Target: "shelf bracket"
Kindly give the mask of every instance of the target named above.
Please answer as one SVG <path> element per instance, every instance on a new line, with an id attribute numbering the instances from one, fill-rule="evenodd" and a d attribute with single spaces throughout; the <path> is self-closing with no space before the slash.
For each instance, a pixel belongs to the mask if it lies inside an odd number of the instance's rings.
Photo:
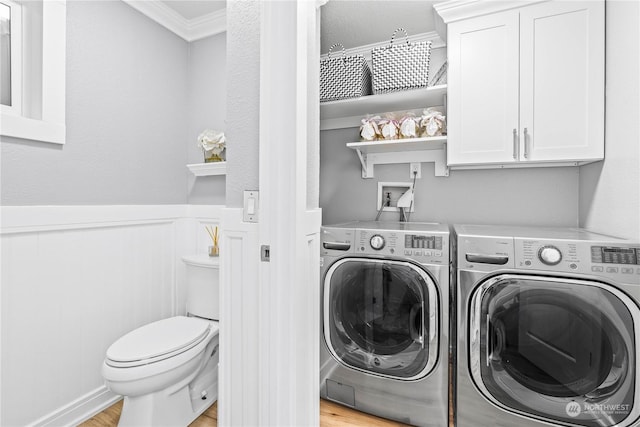
<path id="1" fill-rule="evenodd" d="M 446 162 L 446 146 L 438 150 L 416 151 L 395 152 L 385 153 L 374 153 L 364 154 L 359 150 L 355 150 L 358 154 L 362 167 L 362 178 L 374 178 L 374 165 L 383 164 L 394 164 L 424 162 L 430 162 L 434 163 L 434 175 L 438 177 L 449 177 L 449 169 Z"/>
<path id="2" fill-rule="evenodd" d="M 362 169 L 362 178 L 373 178 L 373 170 L 374 164 L 367 161 L 369 159 L 368 158 L 367 154 L 362 153 L 362 151 L 358 149 L 357 148 L 356 152 L 361 163 Z"/>

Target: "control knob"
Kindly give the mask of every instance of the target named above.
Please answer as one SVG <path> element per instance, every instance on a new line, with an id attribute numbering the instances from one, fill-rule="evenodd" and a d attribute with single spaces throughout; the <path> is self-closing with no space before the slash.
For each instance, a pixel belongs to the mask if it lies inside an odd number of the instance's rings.
<path id="1" fill-rule="evenodd" d="M 370 246 L 375 250 L 381 250 L 385 245 L 385 239 L 380 235 L 376 234 L 371 237 L 370 242 Z"/>
<path id="2" fill-rule="evenodd" d="M 538 257 L 542 263 L 551 266 L 559 264 L 562 259 L 562 253 L 558 248 L 554 246 L 549 245 L 547 246 L 542 246 L 538 252 Z"/>

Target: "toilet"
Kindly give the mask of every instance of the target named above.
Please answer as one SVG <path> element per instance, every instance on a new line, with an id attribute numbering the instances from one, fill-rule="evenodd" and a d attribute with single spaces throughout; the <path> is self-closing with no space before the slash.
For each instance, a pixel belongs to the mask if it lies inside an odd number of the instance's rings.
<path id="1" fill-rule="evenodd" d="M 187 316 L 177 316 L 157 321 L 138 328 L 122 336 L 108 348 L 102 367 L 102 372 L 107 388 L 114 393 L 124 396 L 124 402 L 118 426 L 187 426 L 217 400 L 218 394 L 219 327 L 219 288 L 218 259 L 205 256 L 183 257 L 186 266 L 187 298 Z"/>

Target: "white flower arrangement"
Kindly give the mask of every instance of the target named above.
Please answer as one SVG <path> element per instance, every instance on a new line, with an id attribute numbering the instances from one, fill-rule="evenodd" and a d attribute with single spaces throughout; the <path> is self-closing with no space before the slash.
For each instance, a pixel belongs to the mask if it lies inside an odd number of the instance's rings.
<path id="1" fill-rule="evenodd" d="M 226 144 L 226 139 L 224 133 L 225 132 L 208 129 L 205 129 L 198 137 L 198 145 L 207 153 L 211 153 L 219 156 L 225 148 Z"/>

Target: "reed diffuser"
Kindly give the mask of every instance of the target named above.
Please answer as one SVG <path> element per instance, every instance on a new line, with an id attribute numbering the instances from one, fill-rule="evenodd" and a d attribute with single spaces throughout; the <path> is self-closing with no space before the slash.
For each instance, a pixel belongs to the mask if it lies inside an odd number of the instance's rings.
<path id="1" fill-rule="evenodd" d="M 204 227 L 207 231 L 212 240 L 212 245 L 208 247 L 208 253 L 210 257 L 214 257 L 219 256 L 219 249 L 218 240 L 219 236 L 218 231 L 218 227 L 216 226 L 214 230 L 213 227 L 209 226 Z"/>

